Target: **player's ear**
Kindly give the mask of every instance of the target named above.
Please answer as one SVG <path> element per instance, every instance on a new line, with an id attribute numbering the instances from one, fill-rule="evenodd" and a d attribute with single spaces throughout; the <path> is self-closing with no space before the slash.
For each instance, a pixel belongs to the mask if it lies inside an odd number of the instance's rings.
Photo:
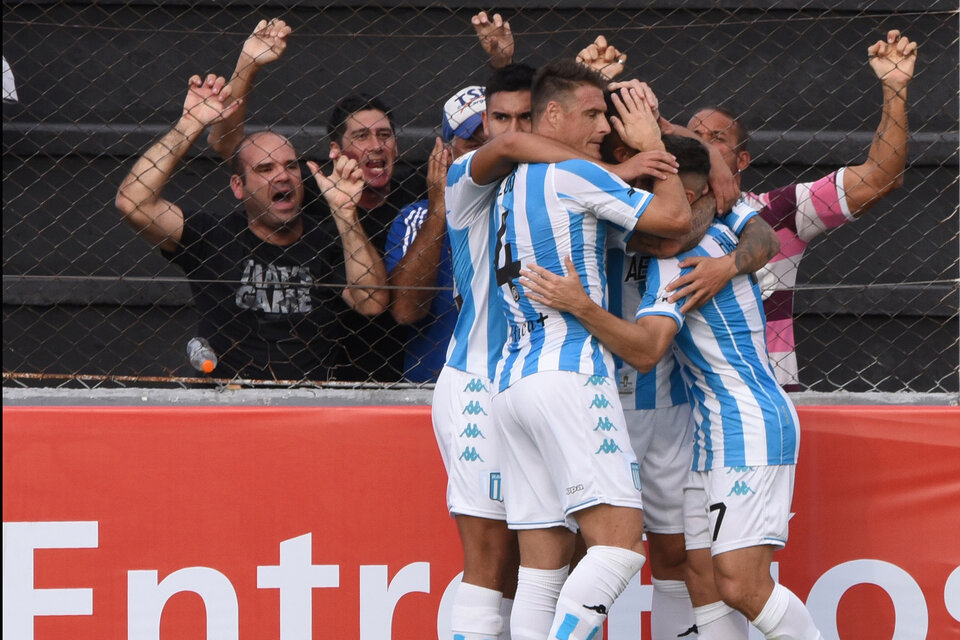
<path id="1" fill-rule="evenodd" d="M 618 144 L 613 150 L 613 156 L 618 163 L 623 163 L 633 156 L 632 155 L 631 150 L 627 148 L 625 144 Z"/>
<path id="2" fill-rule="evenodd" d="M 557 101 L 550 101 L 546 106 L 544 116 L 549 124 L 555 128 L 558 127 L 561 119 L 562 113 L 561 104 Z"/>
<path id="3" fill-rule="evenodd" d="M 736 153 L 737 162 L 737 167 L 739 173 L 746 169 L 749 165 L 751 160 L 751 156 L 749 151 L 743 150 Z"/>

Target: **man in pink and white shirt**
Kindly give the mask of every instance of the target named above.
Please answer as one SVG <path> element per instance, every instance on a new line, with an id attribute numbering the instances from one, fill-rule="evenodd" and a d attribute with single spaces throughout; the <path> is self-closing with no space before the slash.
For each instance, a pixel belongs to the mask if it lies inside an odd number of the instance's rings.
<path id="1" fill-rule="evenodd" d="M 764 298 L 768 349 L 778 381 L 788 391 L 800 391 L 793 326 L 793 291 L 800 261 L 808 244 L 822 232 L 854 220 L 884 196 L 901 185 L 907 156 L 908 131 L 906 107 L 907 87 L 914 74 L 917 44 L 892 29 L 885 38 L 868 47 L 869 63 L 881 84 L 883 95 L 881 119 L 864 164 L 846 166 L 814 182 L 787 185 L 764 193 L 741 192 L 741 197 L 776 230 L 781 246 L 780 253 L 757 274 Z M 751 155 L 747 148 L 749 137 L 746 127 L 733 113 L 718 107 L 700 109 L 691 119 L 687 127 L 721 152 L 739 187 L 741 172 L 750 165 Z M 673 283 L 671 301 L 687 296 L 691 306 L 698 299 L 709 299 L 727 279 L 720 276 L 736 268 L 730 255 L 720 258 L 691 258 L 682 267 L 696 265 L 694 271 Z"/>

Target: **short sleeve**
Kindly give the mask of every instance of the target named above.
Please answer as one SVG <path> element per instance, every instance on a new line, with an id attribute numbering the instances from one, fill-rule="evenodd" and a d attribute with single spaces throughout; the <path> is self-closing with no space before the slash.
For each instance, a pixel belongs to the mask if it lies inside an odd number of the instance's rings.
<path id="1" fill-rule="evenodd" d="M 683 271 L 679 266 L 680 259 L 674 257 L 663 259 L 652 259 L 648 265 L 645 291 L 636 312 L 636 318 L 651 315 L 667 316 L 674 319 L 678 326 L 678 330 L 683 326 L 685 315 L 680 310 L 686 298 L 682 298 L 672 303 L 667 301 L 670 295 L 665 289 L 668 284 L 682 275 Z"/>
<path id="2" fill-rule="evenodd" d="M 428 201 L 424 200 L 404 207 L 398 214 L 389 228 L 386 243 L 386 248 L 384 258 L 385 267 L 388 273 L 392 271 L 406 253 L 416 237 L 427 213 L 428 207 Z"/>
<path id="3" fill-rule="evenodd" d="M 620 231 L 613 236 L 614 246 L 625 246 L 636 225 L 637 221 L 653 199 L 653 194 L 643 190 L 631 187 L 615 175 L 596 164 L 583 160 L 571 160 L 557 164 L 554 176 L 556 193 L 561 200 L 566 199 L 591 212 L 599 219 L 604 220 L 611 224 L 609 228 L 611 232 L 619 227 Z"/>

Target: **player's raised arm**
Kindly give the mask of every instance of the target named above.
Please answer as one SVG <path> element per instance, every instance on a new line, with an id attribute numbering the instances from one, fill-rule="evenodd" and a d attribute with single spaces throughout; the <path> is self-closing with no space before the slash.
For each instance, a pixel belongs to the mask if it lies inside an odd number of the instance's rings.
<path id="1" fill-rule="evenodd" d="M 616 47 L 609 43 L 603 35 L 598 35 L 594 41 L 578 53 L 576 61 L 598 72 L 610 81 L 621 74 L 625 67 L 627 56 Z"/>
<path id="2" fill-rule="evenodd" d="M 647 316 L 634 323 L 615 316 L 593 301 L 583 288 L 580 277 L 571 259 L 568 255 L 565 259 L 566 275 L 560 276 L 537 265 L 530 265 L 520 271 L 520 280 L 528 298 L 557 310 L 573 314 L 593 336 L 626 362 L 643 373 L 651 370 L 663 356 L 670 345 L 678 329 L 676 322 L 671 318 L 660 316 Z"/>
<path id="3" fill-rule="evenodd" d="M 244 137 L 244 122 L 246 114 L 246 100 L 257 74 L 262 67 L 280 58 L 287 46 L 287 39 L 292 29 L 282 20 L 274 18 L 270 20 L 261 20 L 244 43 L 233 74 L 230 81 L 231 99 L 240 101 L 240 106 L 225 119 L 211 127 L 208 137 L 208 143 L 225 161 L 229 161 L 233 153 Z"/>
<path id="4" fill-rule="evenodd" d="M 636 230 L 670 238 L 678 238 L 691 231 L 692 221 L 690 206 L 679 177 L 674 174 L 667 174 L 665 178 L 654 181 L 653 190 L 654 198 L 637 222 Z M 612 100 L 619 114 L 611 118 L 611 123 L 626 144 L 640 151 L 665 151 L 656 117 L 651 107 L 636 88 L 631 86 L 612 94 Z M 636 250 L 636 241 L 627 246 L 631 250 Z"/>
<path id="5" fill-rule="evenodd" d="M 486 12 L 482 11 L 472 17 L 471 22 L 483 49 L 489 57 L 490 66 L 494 69 L 502 68 L 512 63 L 515 50 L 514 37 L 508 21 L 503 20 L 501 14 L 493 14 L 492 19 Z"/>
<path id="6" fill-rule="evenodd" d="M 176 167 L 192 145 L 209 125 L 223 120 L 239 107 L 237 102 L 227 105 L 231 90 L 223 78 L 210 74 L 203 80 L 198 74 L 190 78 L 181 117 L 173 128 L 139 158 L 121 184 L 114 203 L 127 222 L 153 244 L 166 251 L 174 251 L 182 237 L 184 216 L 179 206 L 160 196 Z"/>
<path id="7" fill-rule="evenodd" d="M 889 30 L 885 40 L 878 41 L 868 48 L 869 63 L 881 84 L 883 99 L 880 121 L 869 150 L 867 159 L 863 164 L 850 166 L 844 173 L 843 185 L 849 210 L 855 216 L 859 216 L 886 194 L 902 185 L 908 150 L 908 125 L 906 103 L 908 85 L 913 78 L 917 53 L 917 43 L 909 40 L 897 30 Z"/>

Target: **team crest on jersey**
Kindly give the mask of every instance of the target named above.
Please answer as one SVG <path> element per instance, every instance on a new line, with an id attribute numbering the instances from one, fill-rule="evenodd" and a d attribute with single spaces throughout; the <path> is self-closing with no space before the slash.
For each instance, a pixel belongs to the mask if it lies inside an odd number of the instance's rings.
<path id="1" fill-rule="evenodd" d="M 494 501 L 503 502 L 502 489 L 502 480 L 500 472 L 491 472 L 489 475 L 489 498 Z"/>

